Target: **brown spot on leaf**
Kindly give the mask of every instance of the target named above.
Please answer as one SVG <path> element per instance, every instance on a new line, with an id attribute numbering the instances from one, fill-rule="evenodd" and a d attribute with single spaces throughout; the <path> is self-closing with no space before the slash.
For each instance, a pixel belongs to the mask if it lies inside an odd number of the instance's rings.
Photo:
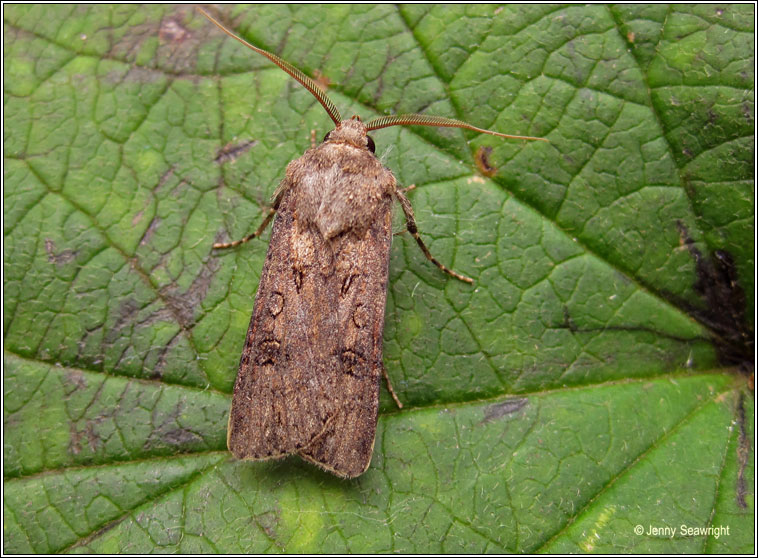
<path id="1" fill-rule="evenodd" d="M 77 253 L 76 251 L 66 249 L 56 253 L 56 246 L 53 240 L 49 238 L 45 238 L 45 249 L 47 254 L 48 262 L 60 266 L 64 265 L 72 261 L 75 257 Z"/>
<path id="2" fill-rule="evenodd" d="M 87 385 L 86 376 L 81 371 L 77 370 L 67 369 L 63 376 L 64 390 L 67 395 L 81 389 L 86 389 Z"/>
<path id="3" fill-rule="evenodd" d="M 203 440 L 199 435 L 189 429 L 180 426 L 181 422 L 179 419 L 182 415 L 185 404 L 184 400 L 179 400 L 171 411 L 167 413 L 160 412 L 157 408 L 153 410 L 152 417 L 154 429 L 150 434 L 144 445 L 144 449 L 148 451 L 158 447 L 186 448 L 196 445 Z"/>
<path id="4" fill-rule="evenodd" d="M 133 298 L 129 298 L 122 301 L 119 306 L 116 320 L 113 326 L 109 328 L 105 335 L 104 342 L 108 345 L 115 343 L 115 341 L 121 337 L 121 330 L 125 328 L 127 325 L 132 324 L 139 309 L 138 303 Z"/>
<path id="5" fill-rule="evenodd" d="M 475 153 L 475 162 L 480 173 L 488 177 L 494 177 L 498 169 L 492 166 L 489 160 L 489 157 L 493 151 L 492 147 L 486 146 L 480 146 Z"/>
<path id="6" fill-rule="evenodd" d="M 251 148 L 257 144 L 257 141 L 251 140 L 238 143 L 229 143 L 219 150 L 214 158 L 214 162 L 221 164 L 232 162 Z"/>
<path id="7" fill-rule="evenodd" d="M 316 84 L 323 92 L 327 92 L 328 89 L 331 84 L 330 79 L 324 74 L 319 70 L 317 69 L 313 71 L 313 79 Z"/>
<path id="8" fill-rule="evenodd" d="M 277 539 L 277 533 L 276 529 L 279 523 L 280 517 L 279 510 L 273 510 L 252 516 L 255 523 L 274 543 L 279 549 L 284 549 L 284 544 Z"/>
<path id="9" fill-rule="evenodd" d="M 156 231 L 161 222 L 160 217 L 155 216 L 151 221 L 148 227 L 140 240 L 140 246 L 147 245 L 152 237 Z"/>
<path id="10" fill-rule="evenodd" d="M 142 219 L 144 215 L 144 210 L 140 210 L 140 211 L 136 213 L 132 219 L 131 224 L 133 227 L 137 225 Z"/>
<path id="11" fill-rule="evenodd" d="M 194 323 L 194 312 L 197 305 L 201 303 L 207 293 L 215 273 L 220 266 L 220 262 L 214 258 L 210 258 L 202 268 L 189 287 L 185 291 L 180 291 L 174 283 L 161 289 L 161 293 L 172 313 L 183 328 L 191 328 Z"/>
<path id="12" fill-rule="evenodd" d="M 82 435 L 78 431 L 76 427 L 76 422 L 69 423 L 70 437 L 68 449 L 68 452 L 74 455 L 78 455 L 81 451 L 81 441 Z"/>
<path id="13" fill-rule="evenodd" d="M 154 379 L 161 379 L 164 371 L 169 361 L 170 352 L 178 343 L 181 337 L 181 331 L 177 329 L 177 332 L 168 343 L 161 347 L 157 347 L 151 350 L 157 351 L 158 357 L 154 366 L 150 372 L 149 378 Z"/>
<path id="14" fill-rule="evenodd" d="M 480 424 L 485 424 L 502 418 L 517 412 L 526 406 L 528 402 L 527 398 L 512 398 L 504 401 L 487 406 L 484 410 L 484 417 Z"/>
<path id="15" fill-rule="evenodd" d="M 165 16 L 159 20 L 149 17 L 145 18 L 144 22 L 127 26 L 126 32 L 114 38 L 107 56 L 114 59 L 123 60 L 132 65 L 127 79 L 132 79 L 133 70 L 137 68 L 136 78 L 141 79 L 149 72 L 155 73 L 155 79 L 165 79 L 165 70 L 175 75 L 182 80 L 186 75 L 195 73 L 197 69 L 198 51 L 201 44 L 207 40 L 207 35 L 202 33 L 194 33 L 186 23 L 196 17 L 192 6 L 184 5 L 166 5 Z M 152 53 L 150 60 L 136 65 L 136 61 L 147 53 Z M 158 45 L 156 50 L 154 42 L 157 36 Z M 147 64 L 149 68 L 138 68 Z"/>
<path id="16" fill-rule="evenodd" d="M 154 192 L 159 192 L 163 187 L 175 173 L 175 167 L 171 166 L 163 173 L 158 182 L 156 188 L 155 186 Z"/>
<path id="17" fill-rule="evenodd" d="M 169 17 L 162 20 L 159 31 L 159 37 L 162 42 L 176 42 L 181 43 L 187 40 L 191 35 L 189 31 L 174 17 Z"/>

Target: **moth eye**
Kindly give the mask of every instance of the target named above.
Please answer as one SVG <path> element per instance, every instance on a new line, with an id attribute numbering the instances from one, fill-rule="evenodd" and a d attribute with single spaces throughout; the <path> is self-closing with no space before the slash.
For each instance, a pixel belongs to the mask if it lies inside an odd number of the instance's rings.
<path id="1" fill-rule="evenodd" d="M 367 146 L 369 150 L 373 153 L 375 153 L 375 145 L 373 140 L 370 136 L 366 136 L 367 138 Z"/>
<path id="2" fill-rule="evenodd" d="M 331 133 L 332 132 L 328 132 L 324 137 L 322 141 L 322 142 L 326 142 L 328 139 Z"/>

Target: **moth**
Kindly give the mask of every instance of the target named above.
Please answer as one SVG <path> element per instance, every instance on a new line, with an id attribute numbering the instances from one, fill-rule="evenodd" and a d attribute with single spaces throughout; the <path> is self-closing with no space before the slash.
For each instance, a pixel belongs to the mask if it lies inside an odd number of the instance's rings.
<path id="1" fill-rule="evenodd" d="M 246 42 L 200 8 L 201 13 L 225 33 L 270 60 L 304 86 L 324 108 L 336 126 L 322 142 L 288 165 L 285 175 L 273 197 L 272 207 L 255 233 L 235 242 L 215 244 L 214 248 L 234 247 L 262 234 L 275 215 L 273 228 L 235 383 L 228 427 L 228 448 L 236 458 L 246 460 L 277 459 L 293 453 L 341 477 L 354 478 L 365 472 L 371 461 L 377 420 L 381 377 L 383 373 L 382 342 L 392 228 L 392 201 L 397 200 L 405 215 L 407 228 L 427 258 L 443 272 L 468 284 L 474 281 L 449 269 L 433 257 L 419 235 L 411 204 L 389 169 L 385 168 L 375 155 L 375 144 L 367 132 L 395 125 L 412 125 L 458 127 L 507 138 L 539 139 L 484 130 L 458 120 L 419 114 L 383 116 L 364 123 L 357 115 L 344 121 L 336 107 L 310 77 L 275 55 Z"/>

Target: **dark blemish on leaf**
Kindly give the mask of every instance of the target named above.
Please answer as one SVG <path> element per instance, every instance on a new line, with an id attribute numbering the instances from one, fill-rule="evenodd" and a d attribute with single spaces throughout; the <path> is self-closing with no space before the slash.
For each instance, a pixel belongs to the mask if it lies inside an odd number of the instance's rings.
<path id="1" fill-rule="evenodd" d="M 176 199 L 181 198 L 189 188 L 189 183 L 185 180 L 181 180 L 171 191 L 170 195 Z"/>
<path id="2" fill-rule="evenodd" d="M 75 421 L 69 424 L 70 435 L 70 439 L 68 449 L 69 454 L 78 455 L 81 451 L 81 440 L 82 436 L 77 430 Z"/>
<path id="3" fill-rule="evenodd" d="M 278 540 L 276 528 L 277 528 L 280 521 L 280 511 L 277 509 L 265 512 L 252 516 L 255 525 L 264 532 L 269 539 L 280 549 L 284 549 L 284 544 Z"/>
<path id="4" fill-rule="evenodd" d="M 159 31 L 159 37 L 162 42 L 174 42 L 181 43 L 187 40 L 191 35 L 189 31 L 184 27 L 181 24 L 177 19 L 170 17 L 163 20 L 161 23 Z"/>
<path id="5" fill-rule="evenodd" d="M 331 84 L 330 79 L 324 74 L 319 70 L 317 69 L 313 71 L 313 78 L 315 82 L 319 87 L 322 91 L 326 92 Z"/>
<path id="6" fill-rule="evenodd" d="M 498 169 L 492 166 L 489 160 L 489 156 L 492 154 L 493 148 L 488 146 L 480 146 L 475 153 L 475 159 L 476 165 L 480 173 L 488 177 L 494 177 Z"/>
<path id="7" fill-rule="evenodd" d="M 64 250 L 56 254 L 56 247 L 54 241 L 49 238 L 45 238 L 45 248 L 47 255 L 48 262 L 54 264 L 59 267 L 72 261 L 76 256 L 77 252 L 70 250 Z"/>
<path id="8" fill-rule="evenodd" d="M 167 15 L 160 20 L 148 17 L 140 24 L 129 25 L 125 27 L 126 32 L 122 35 L 114 38 L 106 57 L 125 61 L 131 65 L 127 79 L 141 80 L 151 72 L 155 76 L 147 78 L 153 81 L 159 79 L 164 81 L 166 69 L 177 79 L 186 79 L 186 74 L 194 74 L 197 70 L 199 42 L 206 40 L 206 36 L 193 32 L 185 23 L 194 17 L 190 6 L 173 5 L 167 8 Z M 135 64 L 139 57 L 151 53 L 150 70 Z M 154 43 L 156 35 L 158 39 L 157 49 Z"/>
<path id="9" fill-rule="evenodd" d="M 115 343 L 115 341 L 121 337 L 121 331 L 127 324 L 132 322 L 139 309 L 139 306 L 136 300 L 129 298 L 121 302 L 117 314 L 117 318 L 113 326 L 107 332 L 104 338 L 104 342 L 108 345 Z"/>
<path id="10" fill-rule="evenodd" d="M 136 213 L 134 217 L 132 218 L 131 223 L 132 227 L 134 227 L 141 221 L 143 216 L 144 216 L 144 210 L 140 210 L 140 211 Z"/>
<path id="11" fill-rule="evenodd" d="M 190 430 L 183 428 L 174 428 L 176 429 L 167 430 L 161 433 L 159 437 L 163 443 L 169 446 L 184 446 L 192 444 L 201 440 L 200 436 Z"/>
<path id="12" fill-rule="evenodd" d="M 705 303 L 705 308 L 699 308 L 685 303 L 685 310 L 692 316 L 709 329 L 712 344 L 715 348 L 717 357 L 722 365 L 733 367 L 750 382 L 754 375 L 754 333 L 747 319 L 745 294 L 740 284 L 734 259 L 728 251 L 716 250 L 708 257 L 704 256 L 696 246 L 685 225 L 681 222 L 677 222 L 682 244 L 687 248 L 695 263 L 697 278 L 693 287 Z M 747 435 L 744 405 L 744 393 L 739 392 L 736 413 L 740 430 L 737 451 L 739 467 L 735 497 L 739 508 L 746 509 L 746 489 L 744 475 L 752 444 Z"/>
<path id="13" fill-rule="evenodd" d="M 64 390 L 66 395 L 68 395 L 79 390 L 86 389 L 88 384 L 87 385 L 86 377 L 81 371 L 75 370 L 67 370 L 63 377 Z"/>
<path id="14" fill-rule="evenodd" d="M 180 291 L 174 283 L 161 289 L 161 294 L 169 307 L 181 326 L 186 329 L 191 328 L 194 323 L 194 312 L 197 305 L 201 303 L 208 291 L 213 278 L 220 265 L 219 260 L 212 258 L 207 261 L 193 281 L 191 285 L 184 291 Z"/>
<path id="15" fill-rule="evenodd" d="M 69 425 L 70 434 L 70 438 L 68 450 L 71 454 L 78 455 L 82 450 L 82 441 L 85 437 L 91 454 L 95 454 L 100 446 L 102 446 L 102 441 L 96 431 L 96 426 L 110 416 L 101 415 L 92 419 L 83 419 L 84 428 L 81 431 L 78 427 L 83 421 L 71 421 Z"/>
<path id="16" fill-rule="evenodd" d="M 127 514 L 123 514 L 120 518 L 110 522 L 83 538 L 78 539 L 76 543 L 76 548 L 88 548 L 89 544 L 111 530 L 117 527 L 131 517 Z"/>
<path id="17" fill-rule="evenodd" d="M 499 403 L 497 403 L 487 406 L 484 410 L 484 419 L 478 424 L 485 424 L 502 418 L 517 412 L 526 406 L 528 402 L 528 398 L 511 398 Z"/>
<path id="18" fill-rule="evenodd" d="M 254 140 L 251 140 L 236 144 L 230 142 L 218 151 L 214 160 L 217 164 L 223 164 L 234 161 L 241 155 L 257 144 L 258 142 Z"/>
<path id="19" fill-rule="evenodd" d="M 157 229 L 161 222 L 160 217 L 155 216 L 151 221 L 145 232 L 140 240 L 139 245 L 143 246 L 147 245 Z"/>
<path id="20" fill-rule="evenodd" d="M 99 437 L 95 431 L 95 425 L 100 421 L 87 421 L 85 428 L 85 432 L 91 452 L 94 453 L 100 445 L 101 441 Z"/>
<path id="21" fill-rule="evenodd" d="M 181 337 L 179 332 L 182 330 L 177 330 L 177 332 L 168 343 L 163 346 L 158 348 L 158 357 L 155 365 L 149 375 L 149 379 L 161 379 L 168 361 L 168 356 L 170 352 L 178 343 Z"/>
<path id="22" fill-rule="evenodd" d="M 742 111 L 745 118 L 752 126 L 753 120 L 752 106 L 751 104 L 746 102 L 742 104 Z"/>
<path id="23" fill-rule="evenodd" d="M 754 334 L 747 318 L 745 307 L 746 301 L 744 292 L 740 284 L 736 266 L 732 255 L 724 250 L 716 250 L 708 257 L 704 256 L 696 246 L 685 225 L 678 221 L 681 242 L 688 250 L 695 263 L 697 278 L 693 286 L 695 291 L 701 296 L 705 304 L 704 309 L 688 305 L 685 310 L 708 328 L 720 363 L 726 366 L 736 366 L 742 374 L 748 375 L 754 372 Z"/>
<path id="24" fill-rule="evenodd" d="M 144 445 L 144 449 L 147 451 L 163 447 L 179 447 L 186 448 L 189 446 L 194 446 L 203 441 L 202 437 L 188 429 L 180 426 L 179 418 L 182 415 L 185 404 L 184 400 L 179 400 L 171 411 L 167 413 L 158 408 L 154 408 L 151 417 L 154 429 L 150 434 Z M 194 409 L 200 413 L 203 409 Z"/>
<path id="25" fill-rule="evenodd" d="M 127 83 L 150 84 L 163 83 L 166 77 L 165 73 L 138 66 L 132 66 L 127 73 L 119 83 L 123 82 Z"/>
<path id="26" fill-rule="evenodd" d="M 168 170 L 163 173 L 158 182 L 153 192 L 159 192 L 162 188 L 174 174 L 175 170 L 175 166 L 171 166 Z"/>

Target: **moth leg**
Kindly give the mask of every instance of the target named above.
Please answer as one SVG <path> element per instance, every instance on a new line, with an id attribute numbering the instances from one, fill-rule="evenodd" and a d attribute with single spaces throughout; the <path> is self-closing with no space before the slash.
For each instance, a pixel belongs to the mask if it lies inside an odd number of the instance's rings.
<path id="1" fill-rule="evenodd" d="M 215 249 L 223 249 L 235 247 L 247 242 L 261 235 L 269 224 L 276 212 L 276 207 L 270 207 L 263 221 L 257 230 L 253 233 L 239 240 L 226 243 L 214 243 L 212 247 Z"/>
<path id="2" fill-rule="evenodd" d="M 417 185 L 413 184 L 412 184 L 404 188 L 400 188 L 399 190 L 404 194 L 415 189 Z M 406 229 L 393 233 L 393 236 L 398 236 L 408 232 L 407 227 Z"/>
<path id="3" fill-rule="evenodd" d="M 311 147 L 312 149 L 316 147 L 317 146 L 316 135 L 316 131 L 315 129 L 311 129 L 310 134 Z"/>
<path id="4" fill-rule="evenodd" d="M 388 374 L 386 368 L 382 363 L 382 372 L 384 376 L 388 390 L 395 402 L 398 408 L 402 409 L 403 405 L 397 396 L 393 388 Z"/>
<path id="5" fill-rule="evenodd" d="M 473 279 L 458 273 L 448 268 L 433 257 L 428 249 L 419 235 L 412 207 L 410 202 L 401 189 L 396 189 L 395 194 L 403 210 L 406 217 L 406 229 L 414 238 L 424 254 L 428 259 L 442 271 L 457 279 L 470 284 L 473 284 Z"/>

